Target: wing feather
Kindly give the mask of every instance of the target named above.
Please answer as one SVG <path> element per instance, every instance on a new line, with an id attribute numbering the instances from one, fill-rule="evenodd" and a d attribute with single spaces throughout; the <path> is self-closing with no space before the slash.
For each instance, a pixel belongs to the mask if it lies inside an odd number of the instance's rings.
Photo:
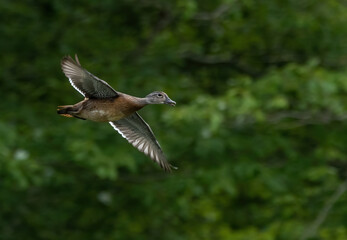
<path id="1" fill-rule="evenodd" d="M 81 67 L 77 55 L 75 55 L 76 61 L 75 61 L 69 56 L 63 58 L 61 62 L 61 66 L 64 73 L 69 80 L 71 85 L 79 92 L 85 97 L 90 98 L 108 98 L 117 97 L 118 93 L 106 82 L 100 79 L 89 72 L 85 69 Z"/>
<path id="2" fill-rule="evenodd" d="M 151 158 L 151 159 L 159 164 L 161 168 L 162 168 L 166 171 L 170 171 L 174 167 L 168 163 L 164 154 L 150 127 L 140 116 L 137 112 L 136 112 L 131 115 L 125 118 L 121 119 L 117 121 L 109 122 L 113 128 L 117 131 L 131 144 L 140 151 Z"/>

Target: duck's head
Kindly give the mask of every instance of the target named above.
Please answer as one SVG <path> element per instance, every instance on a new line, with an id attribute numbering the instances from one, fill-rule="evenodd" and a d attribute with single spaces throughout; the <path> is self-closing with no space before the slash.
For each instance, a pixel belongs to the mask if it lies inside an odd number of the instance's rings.
<path id="1" fill-rule="evenodd" d="M 155 91 L 149 94 L 145 97 L 148 104 L 167 104 L 173 106 L 175 106 L 176 102 L 170 99 L 166 93 L 161 91 Z"/>

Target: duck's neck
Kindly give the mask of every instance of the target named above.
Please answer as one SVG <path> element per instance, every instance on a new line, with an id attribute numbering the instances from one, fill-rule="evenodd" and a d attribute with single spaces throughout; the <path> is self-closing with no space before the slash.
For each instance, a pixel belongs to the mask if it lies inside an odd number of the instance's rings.
<path id="1" fill-rule="evenodd" d="M 136 102 L 142 107 L 146 106 L 146 105 L 150 104 L 147 98 L 142 98 L 136 97 Z"/>

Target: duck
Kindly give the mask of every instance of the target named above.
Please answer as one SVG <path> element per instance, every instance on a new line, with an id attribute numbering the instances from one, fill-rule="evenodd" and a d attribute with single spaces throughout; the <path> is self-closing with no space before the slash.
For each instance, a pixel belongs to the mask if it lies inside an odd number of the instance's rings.
<path id="1" fill-rule="evenodd" d="M 170 99 L 168 95 L 162 91 L 155 91 L 142 98 L 126 94 L 115 90 L 105 81 L 97 77 L 82 67 L 76 53 L 74 61 L 70 56 L 63 57 L 61 61 L 61 67 L 63 72 L 68 79 L 73 88 L 83 95 L 84 99 L 76 104 L 58 106 L 57 113 L 62 116 L 67 117 L 73 117 L 78 119 L 109 123 L 114 129 L 133 146 L 146 155 L 160 166 L 164 170 L 169 172 L 173 169 L 178 169 L 168 162 L 159 143 L 150 127 L 142 118 L 137 111 L 150 104 L 166 104 L 171 106 L 175 106 L 176 102 Z"/>

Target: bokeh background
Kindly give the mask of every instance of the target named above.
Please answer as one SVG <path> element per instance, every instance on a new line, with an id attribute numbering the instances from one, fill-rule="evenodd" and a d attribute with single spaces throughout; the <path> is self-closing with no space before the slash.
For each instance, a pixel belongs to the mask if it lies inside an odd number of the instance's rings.
<path id="1" fill-rule="evenodd" d="M 132 239 L 199 240 L 203 239 L 264 240 L 310 239 L 315 240 L 347 240 L 347 94 L 347 3 L 342 0 L 272 0 L 266 1 L 244 0 L 116 0 L 93 1 L 37 0 L 2 0 L 0 4 L 0 110 L 0 239 L 9 240 L 79 240 Z M 177 104 L 176 108 L 160 105 L 147 107 L 139 112 L 151 126 L 171 163 L 180 168 L 168 175 L 148 158 L 135 149 L 107 124 L 64 118 L 56 114 L 56 106 L 79 102 L 83 97 L 72 88 L 60 68 L 61 57 L 79 54 L 81 64 L 95 75 L 107 81 L 117 90 L 137 96 L 144 96 L 155 90 L 164 90 Z"/>

